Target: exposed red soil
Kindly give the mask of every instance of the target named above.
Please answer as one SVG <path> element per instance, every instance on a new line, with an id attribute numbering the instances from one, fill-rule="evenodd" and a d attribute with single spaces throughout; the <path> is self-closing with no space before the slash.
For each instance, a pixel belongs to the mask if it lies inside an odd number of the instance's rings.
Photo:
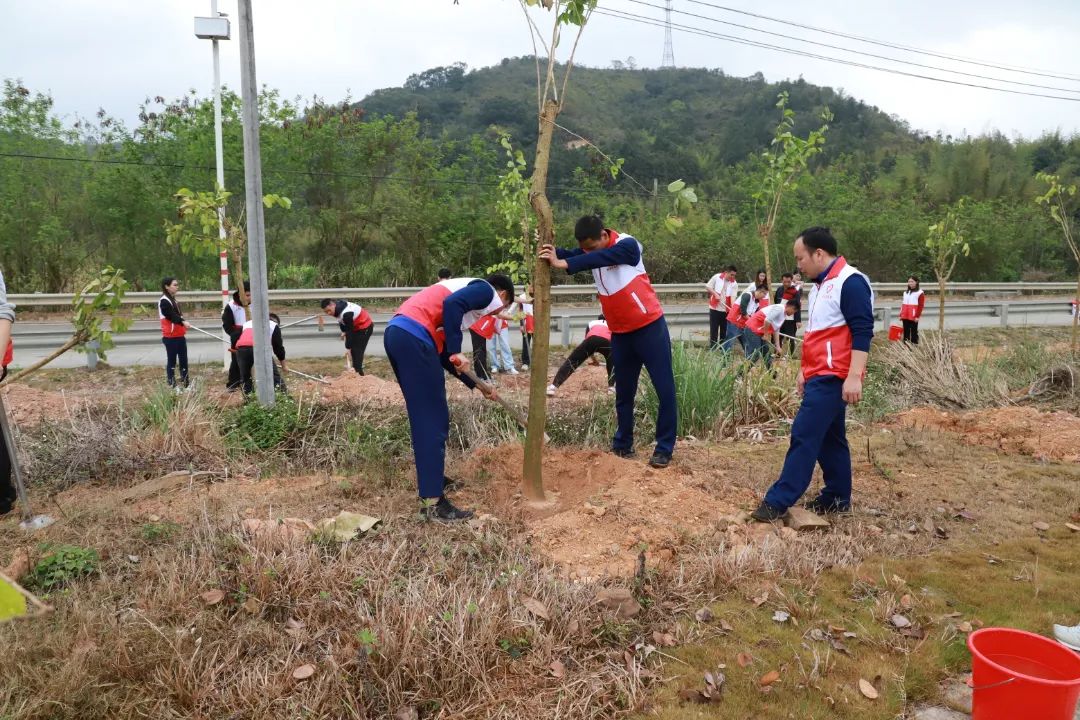
<path id="1" fill-rule="evenodd" d="M 404 401 L 400 388 L 395 382 L 386 380 L 373 375 L 361 376 L 351 370 L 345 370 L 339 375 L 329 380 L 329 386 L 309 381 L 303 386 L 306 390 L 318 392 L 321 402 L 325 404 L 350 403 L 358 404 L 363 403 L 384 407 L 404 405 Z"/>
<path id="2" fill-rule="evenodd" d="M 934 428 L 957 433 L 964 443 L 993 447 L 1007 453 L 1022 454 L 1048 460 L 1080 461 L 1080 418 L 1068 412 L 1045 412 L 1029 407 L 1013 407 L 957 413 L 944 412 L 923 406 L 897 415 L 896 422 L 903 427 Z"/>
<path id="3" fill-rule="evenodd" d="M 85 401 L 85 398 L 76 398 L 64 393 L 42 390 L 18 383 L 6 387 L 2 390 L 4 403 L 14 423 L 18 426 L 35 426 L 46 420 L 61 420 L 70 418 L 72 414 L 80 408 Z"/>

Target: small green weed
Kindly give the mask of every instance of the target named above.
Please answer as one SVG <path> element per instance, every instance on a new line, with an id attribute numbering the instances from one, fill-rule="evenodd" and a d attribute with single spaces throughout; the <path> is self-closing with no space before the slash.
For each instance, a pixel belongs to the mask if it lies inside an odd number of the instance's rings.
<path id="1" fill-rule="evenodd" d="M 168 521 L 161 522 L 151 522 L 143 524 L 140 529 L 140 534 L 143 540 L 150 543 L 163 542 L 168 540 L 175 536 L 180 530 L 180 526 L 174 522 Z"/>
<path id="2" fill-rule="evenodd" d="M 281 447 L 293 434 L 303 432 L 310 423 L 310 412 L 300 407 L 296 400 L 284 394 L 279 394 L 274 405 L 266 408 L 255 402 L 246 403 L 226 418 L 223 429 L 226 442 L 229 447 L 242 451 L 269 450 Z"/>
<path id="3" fill-rule="evenodd" d="M 96 550 L 67 545 L 59 545 L 45 548 L 51 550 L 33 569 L 28 577 L 27 588 L 43 592 L 49 592 L 60 588 L 77 579 L 97 572 L 100 558 Z"/>

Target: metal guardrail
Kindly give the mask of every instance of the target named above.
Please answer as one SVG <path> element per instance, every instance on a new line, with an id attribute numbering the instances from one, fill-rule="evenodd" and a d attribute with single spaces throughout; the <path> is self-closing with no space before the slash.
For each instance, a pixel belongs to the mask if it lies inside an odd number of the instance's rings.
<path id="1" fill-rule="evenodd" d="M 1001 327 L 1008 327 L 1010 317 L 1025 316 L 1032 314 L 1067 314 L 1069 307 L 1063 300 L 1012 300 L 991 302 L 967 302 L 946 304 L 946 317 L 999 317 Z M 16 323 L 14 336 L 18 347 L 36 349 L 55 348 L 68 339 L 71 330 L 68 323 L 31 323 Z M 559 337 L 562 345 L 570 345 L 573 339 L 584 332 L 588 322 L 596 317 L 596 308 L 575 308 L 571 313 L 557 309 L 550 320 L 554 343 Z M 688 304 L 678 308 L 670 306 L 665 314 L 668 324 L 675 327 L 701 326 L 707 328 L 709 315 L 707 306 Z M 131 346 L 156 342 L 160 336 L 160 327 L 156 321 L 139 321 L 127 332 L 113 337 L 118 346 Z M 330 340 L 337 339 L 338 329 L 332 321 L 327 323 L 324 331 L 319 331 L 314 319 L 287 329 L 287 340 L 323 338 Z M 883 331 L 899 316 L 899 305 L 895 303 L 878 303 L 874 310 L 877 327 Z M 381 335 L 390 318 L 389 314 L 373 315 L 375 335 Z M 188 337 L 189 343 L 214 343 L 211 338 L 192 332 Z M 937 310 L 935 305 L 927 307 L 923 320 L 933 323 L 936 319 Z M 221 336 L 222 334 L 216 322 L 203 328 Z"/>
<path id="2" fill-rule="evenodd" d="M 371 300 L 399 300 L 409 297 L 424 288 L 418 287 L 384 287 L 372 288 L 277 289 L 269 291 L 269 300 L 275 302 L 318 301 L 325 297 Z M 1077 285 L 1072 282 L 1024 282 L 1002 283 L 976 282 L 953 282 L 946 285 L 949 294 L 967 294 L 979 292 L 1027 293 L 1072 293 Z M 9 301 L 18 306 L 29 307 L 70 306 L 74 298 L 72 294 L 33 293 L 29 294 L 8 294 Z M 659 295 L 705 295 L 705 283 L 686 283 L 682 284 L 658 284 L 653 287 Z M 554 297 L 591 296 L 595 294 L 594 285 L 582 283 L 552 286 L 551 292 Z M 191 304 L 221 303 L 221 291 L 190 290 L 181 292 L 180 301 Z M 129 305 L 154 305 L 162 295 L 157 292 L 131 292 L 126 294 L 123 303 Z M 906 287 L 905 283 L 874 283 L 874 290 L 879 295 L 900 295 Z M 937 288 L 928 283 L 926 290 L 933 292 Z"/>

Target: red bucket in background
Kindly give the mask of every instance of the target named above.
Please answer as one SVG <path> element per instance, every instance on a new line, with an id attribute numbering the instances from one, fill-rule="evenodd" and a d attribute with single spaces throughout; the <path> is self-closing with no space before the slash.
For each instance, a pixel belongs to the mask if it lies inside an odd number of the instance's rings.
<path id="1" fill-rule="evenodd" d="M 900 341 L 902 337 L 903 331 L 902 327 L 898 325 L 890 325 L 889 329 L 888 336 L 889 341 Z"/>
<path id="2" fill-rule="evenodd" d="M 1037 634 L 1006 628 L 984 628 L 969 634 L 967 644 L 972 656 L 973 720 L 1073 720 L 1080 693 L 1080 655 L 1062 645 Z"/>

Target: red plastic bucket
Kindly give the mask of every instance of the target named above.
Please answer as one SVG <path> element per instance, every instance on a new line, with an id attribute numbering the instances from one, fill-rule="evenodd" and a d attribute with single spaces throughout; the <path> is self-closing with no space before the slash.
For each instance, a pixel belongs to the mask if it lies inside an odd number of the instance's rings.
<path id="1" fill-rule="evenodd" d="M 889 330 L 888 337 L 889 341 L 898 341 L 902 339 L 903 330 L 901 326 L 897 325 L 890 325 Z"/>
<path id="2" fill-rule="evenodd" d="M 967 645 L 972 655 L 973 720 L 1073 720 L 1080 693 L 1080 654 L 1037 634 L 1006 628 L 984 628 L 968 635 Z"/>

